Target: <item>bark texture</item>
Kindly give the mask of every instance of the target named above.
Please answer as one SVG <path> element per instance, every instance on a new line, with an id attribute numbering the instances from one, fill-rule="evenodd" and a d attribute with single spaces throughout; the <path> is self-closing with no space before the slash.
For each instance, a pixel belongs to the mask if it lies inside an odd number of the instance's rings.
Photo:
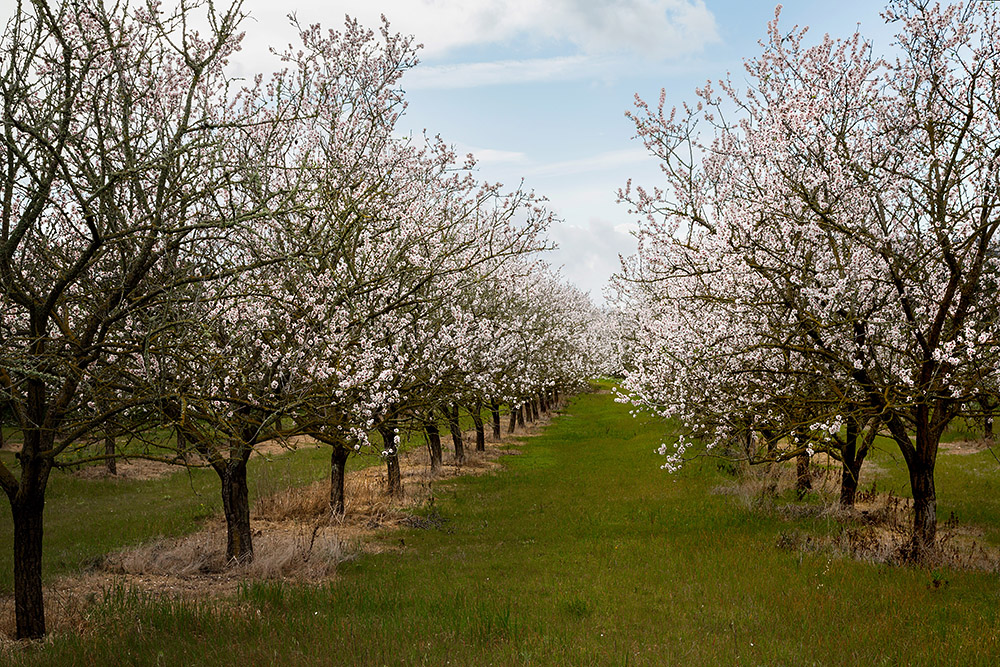
<path id="1" fill-rule="evenodd" d="M 349 455 L 349 451 L 346 446 L 334 446 L 331 456 L 331 474 L 330 497 L 329 505 L 333 514 L 337 516 L 343 516 L 346 511 L 345 491 L 346 471 L 346 465 Z"/>
<path id="2" fill-rule="evenodd" d="M 439 430 L 437 424 L 433 420 L 429 420 L 424 423 L 430 454 L 431 471 L 433 475 L 439 472 L 442 466 L 442 450 Z"/>
<path id="3" fill-rule="evenodd" d="M 861 440 L 860 435 L 860 425 L 854 420 L 849 420 L 847 425 L 845 445 L 842 451 L 842 468 L 840 502 L 841 507 L 848 508 L 854 507 L 860 479 L 860 472 L 863 462 L 878 431 L 877 426 L 871 426 L 867 435 Z"/>
<path id="4" fill-rule="evenodd" d="M 106 435 L 104 441 L 105 457 L 105 462 L 106 472 L 110 475 L 117 475 L 117 473 L 115 439 L 113 436 Z"/>
<path id="5" fill-rule="evenodd" d="M 16 629 L 17 639 L 37 639 L 43 637 L 46 631 L 41 577 L 44 494 L 31 494 L 33 496 L 12 504 L 12 512 L 14 535 L 14 586 Z"/>
<path id="6" fill-rule="evenodd" d="M 806 453 L 796 455 L 796 491 L 801 498 L 806 492 L 812 488 L 810 464 L 810 456 Z"/>
<path id="7" fill-rule="evenodd" d="M 222 482 L 222 497 L 224 513 L 227 525 L 227 540 L 226 559 L 229 564 L 240 564 L 252 561 L 254 556 L 252 538 L 246 465 L 246 458 L 226 461 L 220 474 Z"/>

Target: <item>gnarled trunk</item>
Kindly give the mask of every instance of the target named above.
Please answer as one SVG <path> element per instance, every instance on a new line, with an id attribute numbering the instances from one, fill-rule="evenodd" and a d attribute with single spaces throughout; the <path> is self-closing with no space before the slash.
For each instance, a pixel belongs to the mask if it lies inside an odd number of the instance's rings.
<path id="1" fill-rule="evenodd" d="M 334 446 L 331 455 L 331 474 L 330 497 L 329 506 L 334 515 L 339 516 L 343 516 L 346 510 L 345 493 L 346 469 L 346 465 L 349 455 L 349 451 L 346 446 L 341 445 L 339 446 Z"/>
<path id="2" fill-rule="evenodd" d="M 935 545 L 937 520 L 936 515 L 936 496 L 933 465 L 928 465 L 924 462 L 918 461 L 910 466 L 909 472 L 914 505 L 914 517 L 912 547 L 914 559 L 921 560 L 933 550 Z"/>
<path id="3" fill-rule="evenodd" d="M 434 475 L 439 472 L 442 466 L 442 450 L 439 430 L 437 424 L 432 420 L 424 421 L 424 427 L 427 437 L 430 454 L 431 471 Z"/>
<path id="4" fill-rule="evenodd" d="M 52 466 L 51 459 L 38 456 L 38 452 L 51 449 L 53 433 L 34 429 L 24 429 L 24 441 L 20 458 L 21 475 L 19 480 L 3 479 L 3 488 L 10 503 L 12 516 L 14 560 L 13 564 L 16 635 L 17 639 L 38 639 L 45 635 L 46 629 L 42 581 L 43 515 L 47 483 Z"/>
<path id="5" fill-rule="evenodd" d="M 227 540 L 226 559 L 229 564 L 242 564 L 253 560 L 253 550 L 246 465 L 246 458 L 225 461 L 220 474 L 222 485 L 222 497 L 224 513 L 227 525 Z"/>
<path id="6" fill-rule="evenodd" d="M 906 462 L 914 505 L 914 519 L 911 543 L 911 555 L 916 561 L 921 561 L 931 554 L 935 546 L 937 521 L 934 471 L 940 435 L 948 421 L 948 415 L 941 415 L 934 425 L 927 406 L 919 405 L 914 409 L 915 443 L 911 441 L 901 419 L 891 413 L 886 423 Z"/>
<path id="7" fill-rule="evenodd" d="M 840 502 L 841 507 L 848 508 L 854 507 L 860 478 L 860 469 L 878 430 L 877 426 L 872 425 L 868 434 L 859 447 L 859 424 L 856 420 L 850 419 L 847 424 L 845 447 L 842 451 L 842 468 Z"/>
<path id="8" fill-rule="evenodd" d="M 796 491 L 801 498 L 806 491 L 812 489 L 810 465 L 810 456 L 806 453 L 796 455 Z"/>

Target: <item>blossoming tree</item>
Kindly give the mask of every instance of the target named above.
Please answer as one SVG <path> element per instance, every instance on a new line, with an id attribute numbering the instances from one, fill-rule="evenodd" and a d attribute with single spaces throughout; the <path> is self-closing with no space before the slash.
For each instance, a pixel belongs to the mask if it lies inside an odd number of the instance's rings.
<path id="1" fill-rule="evenodd" d="M 642 313 L 647 331 L 640 353 L 654 360 L 659 353 L 692 366 L 713 358 L 708 371 L 690 370 L 678 382 L 633 371 L 628 384 L 640 403 L 658 404 L 664 413 L 693 418 L 688 405 L 716 401 L 732 419 L 748 410 L 736 408 L 740 389 L 745 386 L 751 422 L 778 399 L 821 408 L 799 425 L 835 436 L 841 424 L 887 428 L 907 464 L 914 501 L 913 551 L 918 557 L 933 547 L 936 527 L 935 460 L 942 431 L 973 401 L 984 374 L 996 373 L 998 327 L 989 296 L 998 272 L 997 217 L 1000 121 L 995 100 L 999 84 L 996 6 L 990 3 L 942 6 L 919 2 L 892 2 L 883 16 L 900 28 L 896 58 L 878 58 L 861 35 L 805 46 L 805 29 L 780 30 L 775 17 L 762 55 L 745 63 L 750 86 L 745 92 L 729 81 L 700 89 L 696 106 L 670 111 L 639 102 L 635 126 L 649 149 L 661 159 L 668 188 L 650 191 L 629 185 L 622 194 L 645 218 L 638 257 L 626 269 L 626 292 Z M 796 385 L 808 375 L 815 390 L 804 392 Z"/>

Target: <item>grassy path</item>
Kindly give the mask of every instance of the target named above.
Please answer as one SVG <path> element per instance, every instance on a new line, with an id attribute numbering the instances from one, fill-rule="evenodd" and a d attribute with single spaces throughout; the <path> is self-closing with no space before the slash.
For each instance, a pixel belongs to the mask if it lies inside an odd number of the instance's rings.
<path id="1" fill-rule="evenodd" d="M 996 664 L 1000 653 L 1000 582 L 995 575 L 887 567 L 831 558 L 814 550 L 778 550 L 774 544 L 789 525 L 780 519 L 749 514 L 730 497 L 709 493 L 724 479 L 711 463 L 671 476 L 660 470 L 653 451 L 662 433 L 633 419 L 605 393 L 580 396 L 542 435 L 529 440 L 501 473 L 440 483 L 425 528 L 385 534 L 385 553 L 364 556 L 341 567 L 338 580 L 315 588 L 264 582 L 245 586 L 236 600 L 217 604 L 167 603 L 118 589 L 96 605 L 91 618 L 95 632 L 82 638 L 58 637 L 50 645 L 20 654 L 22 660 L 47 664 L 430 664 L 569 664 L 573 665 L 756 664 Z M 827 519 L 798 520 L 795 529 L 829 531 Z"/>

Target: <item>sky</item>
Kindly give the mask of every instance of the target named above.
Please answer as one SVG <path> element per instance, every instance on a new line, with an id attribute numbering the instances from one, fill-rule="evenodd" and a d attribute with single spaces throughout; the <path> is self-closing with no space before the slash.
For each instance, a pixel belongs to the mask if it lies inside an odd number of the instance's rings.
<path id="1" fill-rule="evenodd" d="M 625 113 L 634 107 L 635 94 L 654 102 L 665 88 L 668 108 L 694 99 L 694 88 L 732 73 L 736 82 L 742 79 L 742 61 L 759 53 L 767 22 L 775 16 L 775 3 L 765 0 L 266 0 L 245 0 L 244 9 L 249 11 L 244 45 L 233 66 L 238 73 L 272 70 L 267 46 L 284 46 L 297 39 L 286 15 L 293 11 L 301 23 L 340 28 L 347 14 L 374 28 L 384 13 L 394 31 L 413 35 L 422 45 L 419 65 L 405 74 L 401 82 L 409 105 L 400 125 L 401 133 L 439 135 L 462 155 L 472 153 L 477 157 L 479 178 L 515 187 L 520 183 L 546 198 L 558 220 L 548 233 L 559 248 L 548 258 L 567 278 L 602 303 L 605 284 L 620 265 L 618 255 L 634 253 L 636 218 L 617 199 L 617 191 L 629 180 L 650 187 L 661 183 L 658 165 L 645 151 Z M 782 8 L 781 27 L 810 26 L 810 41 L 826 34 L 847 37 L 858 27 L 875 42 L 877 51 L 888 49 L 891 33 L 879 16 L 881 4 L 869 0 L 791 1 Z M 14 0 L 0 0 L 1 16 L 12 16 Z"/>

